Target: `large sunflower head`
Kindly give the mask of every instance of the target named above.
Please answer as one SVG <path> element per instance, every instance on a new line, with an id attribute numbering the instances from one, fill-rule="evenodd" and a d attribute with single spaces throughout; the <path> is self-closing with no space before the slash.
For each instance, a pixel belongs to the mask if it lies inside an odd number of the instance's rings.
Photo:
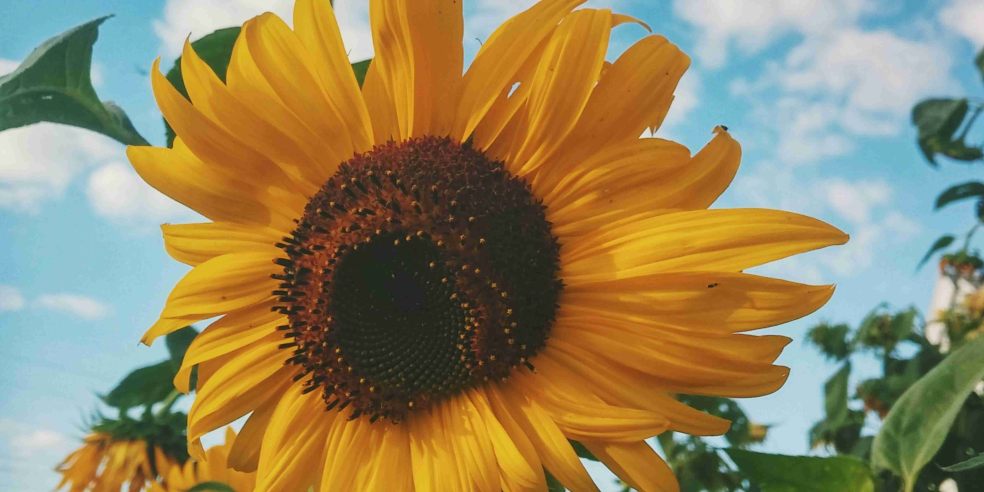
<path id="1" fill-rule="evenodd" d="M 172 457 L 159 446 L 153 445 L 142 439 L 117 439 L 107 433 L 95 432 L 84 438 L 83 445 L 68 455 L 56 470 L 63 477 L 56 489 L 66 488 L 71 491 L 118 492 L 125 485 L 130 492 L 137 492 L 144 489 L 159 474 L 167 473 L 171 468 L 180 466 L 180 461 Z"/>
<path id="2" fill-rule="evenodd" d="M 222 316 L 195 338 L 175 383 L 186 390 L 192 367 L 198 366 L 198 393 L 189 416 L 190 450 L 201 458 L 200 436 L 248 414 L 227 461 L 238 470 L 255 471 L 261 490 L 510 490 L 545 489 L 544 469 L 573 491 L 595 488 L 568 440 L 579 441 L 629 484 L 641 490 L 674 490 L 673 474 L 644 440 L 668 430 L 704 435 L 724 433 L 729 423 L 677 402 L 675 393 L 743 397 L 767 394 L 782 386 L 789 369 L 772 364 L 789 339 L 743 333 L 796 319 L 824 305 L 833 290 L 742 273 L 748 268 L 847 240 L 842 232 L 815 219 L 775 210 L 707 210 L 736 174 L 741 148 L 722 126 L 696 155 L 674 142 L 639 135 L 659 128 L 690 59 L 660 35 L 646 35 L 609 64 L 605 61 L 611 29 L 634 19 L 605 10 L 578 9 L 582 0 L 544 0 L 508 21 L 487 39 L 464 72 L 460 0 L 371 0 L 370 9 L 375 55 L 361 88 L 353 72 L 328 0 L 298 0 L 292 26 L 268 13 L 244 24 L 223 83 L 187 45 L 181 60 L 188 101 L 154 68 L 154 95 L 177 136 L 173 148 L 131 147 L 127 153 L 138 172 L 154 187 L 203 214 L 209 222 L 163 226 L 166 247 L 174 258 L 194 267 L 176 286 L 145 342 L 195 321 Z"/>
<path id="3" fill-rule="evenodd" d="M 225 490 L 230 489 L 236 492 L 252 492 L 255 486 L 255 474 L 236 471 L 227 466 L 229 455 L 237 434 L 230 428 L 225 430 L 225 443 L 211 447 L 206 450 L 204 458 L 200 461 L 188 460 L 183 465 L 171 467 L 166 473 L 162 473 L 161 479 L 151 485 L 151 492 L 186 492 L 197 487 L 201 490 Z"/>

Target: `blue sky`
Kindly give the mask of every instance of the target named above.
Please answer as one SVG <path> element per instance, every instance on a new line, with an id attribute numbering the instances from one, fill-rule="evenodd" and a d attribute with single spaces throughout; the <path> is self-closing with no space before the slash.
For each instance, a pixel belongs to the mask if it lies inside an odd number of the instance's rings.
<path id="1" fill-rule="evenodd" d="M 743 402 L 754 420 L 774 425 L 764 450 L 796 454 L 809 452 L 805 433 L 822 412 L 821 385 L 834 369 L 803 344 L 804 329 L 820 319 L 854 322 L 879 302 L 926 307 L 935 277 L 931 267 L 914 274 L 914 266 L 931 241 L 944 232 L 961 230 L 972 217 L 969 204 L 933 214 L 932 199 L 946 185 L 972 178 L 975 170 L 952 165 L 939 172 L 926 166 L 916 150 L 907 112 L 916 101 L 929 95 L 982 94 L 980 79 L 969 62 L 984 40 L 984 5 L 974 0 L 888 2 L 875 0 L 760 1 L 606 0 L 588 3 L 636 15 L 693 56 L 694 64 L 682 83 L 665 127 L 656 135 L 677 139 L 695 150 L 708 140 L 715 125 L 725 123 L 744 146 L 743 166 L 734 184 L 716 207 L 763 206 L 799 211 L 820 217 L 852 233 L 852 244 L 762 268 L 763 273 L 801 281 L 839 285 L 830 304 L 807 319 L 769 330 L 795 338 L 779 361 L 793 368 L 789 383 L 775 395 Z M 94 393 L 107 390 L 130 369 L 164 358 L 164 348 L 138 346 L 139 335 L 156 317 L 170 288 L 185 270 L 164 254 L 156 224 L 194 220 L 195 215 L 146 188 L 128 168 L 121 145 L 91 133 L 48 124 L 0 133 L 0 371 L 0 482 L 21 490 L 49 490 L 56 483 L 51 468 L 77 442 L 85 416 L 98 407 Z M 76 0 L 5 1 L 0 23 L 0 74 L 9 71 L 40 41 L 86 20 L 111 13 L 117 16 L 103 25 L 95 53 L 95 81 L 101 97 L 118 101 L 149 140 L 162 143 L 162 127 L 145 72 L 156 55 L 170 61 L 189 32 L 195 37 L 241 21 L 267 8 L 288 13 L 290 1 L 234 0 Z M 487 0 L 466 0 L 468 53 L 518 6 Z M 339 15 L 353 59 L 371 55 L 364 1 L 337 0 Z M 616 29 L 612 55 L 645 33 L 635 25 Z"/>

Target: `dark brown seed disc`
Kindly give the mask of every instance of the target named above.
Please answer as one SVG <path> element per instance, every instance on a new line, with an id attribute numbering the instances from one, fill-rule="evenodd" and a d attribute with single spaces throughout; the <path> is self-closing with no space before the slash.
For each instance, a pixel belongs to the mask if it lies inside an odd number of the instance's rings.
<path id="1" fill-rule="evenodd" d="M 506 377 L 516 366 L 530 366 L 529 358 L 543 347 L 554 319 L 561 283 L 558 279 L 559 248 L 541 204 L 525 181 L 508 173 L 500 162 L 491 161 L 483 153 L 445 138 L 426 137 L 379 146 L 346 162 L 310 201 L 293 234 L 279 244 L 287 256 L 276 261 L 284 266 L 277 308 L 287 315 L 285 351 L 290 349 L 288 363 L 300 366 L 307 391 L 321 391 L 329 409 L 353 407 L 352 415 L 400 422 L 413 409 L 420 409 L 482 382 Z"/>

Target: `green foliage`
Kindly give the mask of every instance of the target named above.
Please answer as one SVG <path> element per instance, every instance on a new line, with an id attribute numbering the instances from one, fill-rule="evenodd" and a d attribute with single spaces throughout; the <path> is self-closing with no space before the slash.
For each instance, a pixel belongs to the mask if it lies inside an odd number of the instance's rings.
<path id="1" fill-rule="evenodd" d="M 599 461 L 599 459 L 589 450 L 582 444 L 578 441 L 570 440 L 570 443 L 577 455 L 581 458 L 587 459 L 591 461 Z"/>
<path id="2" fill-rule="evenodd" d="M 965 142 L 966 132 L 955 135 L 967 116 L 970 107 L 967 98 L 929 99 L 922 101 L 913 108 L 912 119 L 918 130 L 918 144 L 926 159 L 933 165 L 938 165 L 935 155 L 939 154 L 960 161 L 972 161 L 981 159 L 984 155 L 980 147 L 968 146 Z M 976 118 L 976 114 L 980 112 L 980 107 L 976 106 L 972 118 Z"/>
<path id="3" fill-rule="evenodd" d="M 726 449 L 727 454 L 738 466 L 742 474 L 746 476 L 752 484 L 760 487 L 763 492 L 872 492 L 874 487 L 871 475 L 865 463 L 855 458 L 847 457 L 827 457 L 791 456 L 761 453 L 738 449 Z"/>
<path id="4" fill-rule="evenodd" d="M 213 70 L 220 80 L 225 81 L 226 74 L 234 44 L 241 30 L 239 27 L 231 27 L 217 30 L 191 43 L 192 47 L 202 60 Z M 189 98 L 181 73 L 181 57 L 177 57 L 171 69 L 164 75 L 178 91 L 187 98 Z M 175 135 L 172 129 L 165 120 L 166 143 L 168 147 L 172 146 Z"/>
<path id="5" fill-rule="evenodd" d="M 954 202 L 970 198 L 984 198 L 984 183 L 976 181 L 973 181 L 952 186 L 939 195 L 936 201 L 935 208 L 939 209 Z"/>
<path id="6" fill-rule="evenodd" d="M 847 420 L 849 415 L 848 400 L 848 380 L 851 370 L 850 362 L 846 362 L 839 371 L 826 382 L 824 387 L 825 397 L 825 408 L 827 417 L 827 421 L 839 424 Z"/>
<path id="7" fill-rule="evenodd" d="M 142 412 L 138 418 L 134 418 L 123 412 L 117 419 L 113 419 L 98 415 L 95 422 L 90 424 L 89 428 L 94 432 L 105 434 L 118 441 L 139 440 L 146 442 L 150 445 L 159 447 L 168 455 L 181 462 L 188 460 L 186 427 L 187 421 L 187 415 L 181 412 L 174 412 L 168 411 L 153 413 L 148 411 Z"/>
<path id="8" fill-rule="evenodd" d="M 369 66 L 371 63 L 371 59 L 360 61 L 352 64 L 353 69 L 355 73 L 357 81 L 360 87 L 363 85 Z"/>
<path id="9" fill-rule="evenodd" d="M 171 360 L 166 360 L 159 363 L 136 369 L 124 377 L 103 399 L 104 403 L 114 407 L 124 409 L 157 403 L 166 399 L 173 389 L 170 383 L 175 373 L 172 369 Z"/>
<path id="10" fill-rule="evenodd" d="M 954 352 L 906 391 L 890 411 L 881 430 L 875 438 L 872 450 L 872 467 L 890 469 L 902 477 L 908 490 L 912 490 L 919 472 L 941 447 L 951 427 L 969 394 L 984 376 L 984 337 L 978 337 Z"/>
<path id="11" fill-rule="evenodd" d="M 981 453 L 967 460 L 950 466 L 942 467 L 942 470 L 950 472 L 959 472 L 976 469 L 984 467 L 984 453 Z"/>
<path id="12" fill-rule="evenodd" d="M 983 81 L 984 81 L 984 49 L 982 49 L 975 58 L 975 65 Z"/>
<path id="13" fill-rule="evenodd" d="M 213 481 L 199 483 L 191 488 L 186 492 L 237 492 L 232 487 L 225 483 Z"/>
<path id="14" fill-rule="evenodd" d="M 100 133 L 127 145 L 146 145 L 147 141 L 138 133 L 122 109 L 112 102 L 100 100 L 93 87 L 90 76 L 92 48 L 98 36 L 98 27 L 109 17 L 102 17 L 80 25 L 46 41 L 36 48 L 16 70 L 0 78 L 0 131 L 42 122 L 59 123 L 83 128 Z"/>
<path id="15" fill-rule="evenodd" d="M 807 333 L 808 340 L 816 346 L 826 358 L 837 361 L 841 361 L 848 357 L 853 349 L 848 338 L 848 334 L 851 328 L 846 324 L 838 324 L 834 325 L 826 323 L 820 323 L 809 330 Z"/>
<path id="16" fill-rule="evenodd" d="M 947 234 L 938 238 L 919 262 L 917 268 L 921 267 L 936 253 L 950 246 L 956 239 L 953 235 Z"/>
<path id="17" fill-rule="evenodd" d="M 173 380 L 179 369 L 186 350 L 198 332 L 193 327 L 186 327 L 167 335 L 165 341 L 170 355 L 168 359 L 152 365 L 136 369 L 123 378 L 121 382 L 102 398 L 107 405 L 122 409 L 153 405 L 165 400 L 174 391 Z"/>

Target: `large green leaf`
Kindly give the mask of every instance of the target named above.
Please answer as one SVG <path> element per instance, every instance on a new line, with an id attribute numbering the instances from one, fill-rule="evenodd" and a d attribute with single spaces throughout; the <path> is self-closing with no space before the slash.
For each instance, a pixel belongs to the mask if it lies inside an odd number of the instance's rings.
<path id="1" fill-rule="evenodd" d="M 848 380 L 851 370 L 851 366 L 849 362 L 845 362 L 841 368 L 826 382 L 824 387 L 825 393 L 825 400 L 826 420 L 832 425 L 837 425 L 845 421 L 848 416 Z"/>
<path id="2" fill-rule="evenodd" d="M 846 456 L 826 457 L 792 456 L 760 453 L 734 448 L 725 449 L 731 459 L 738 465 L 739 471 L 764 492 L 872 492 L 874 487 L 868 467 L 860 460 Z"/>
<path id="3" fill-rule="evenodd" d="M 230 27 L 217 30 L 197 40 L 192 42 L 192 47 L 199 56 L 216 74 L 224 82 L 234 44 L 240 32 L 241 27 Z M 181 94 L 188 98 L 188 94 L 182 78 L 181 67 L 181 57 L 177 57 L 171 69 L 164 75 Z M 165 127 L 167 146 L 171 147 L 175 136 L 173 130 L 165 120 Z"/>
<path id="4" fill-rule="evenodd" d="M 929 162 L 935 165 L 935 154 L 948 143 L 952 141 L 953 136 L 966 115 L 968 108 L 968 101 L 964 99 L 927 99 L 917 104 L 913 109 L 912 120 L 918 129 L 918 141 L 920 148 Z"/>
<path id="5" fill-rule="evenodd" d="M 103 17 L 78 26 L 48 40 L 36 48 L 21 64 L 16 70 L 0 78 L 0 131 L 42 122 L 59 123 L 83 128 L 103 134 L 128 145 L 146 145 L 147 141 L 137 132 L 124 112 L 115 103 L 100 101 L 92 85 L 90 76 L 92 48 L 98 36 L 98 26 L 109 17 Z"/>
<path id="6" fill-rule="evenodd" d="M 942 467 L 942 470 L 949 472 L 960 472 L 984 467 L 984 452 L 962 462 L 950 466 Z"/>
<path id="7" fill-rule="evenodd" d="M 936 240 L 924 256 L 920 261 L 917 267 L 918 268 L 922 267 L 935 253 L 949 246 L 954 242 L 955 238 L 953 235 L 946 235 L 942 236 Z"/>
<path id="8" fill-rule="evenodd" d="M 102 398 L 107 405 L 119 408 L 131 408 L 149 405 L 162 401 L 169 396 L 173 389 L 172 381 L 175 375 L 175 371 L 169 359 L 153 365 L 137 369 L 126 376 L 111 392 Z"/>
<path id="9" fill-rule="evenodd" d="M 984 198 L 984 184 L 979 181 L 971 181 L 952 186 L 948 188 L 936 198 L 936 209 L 938 210 L 950 204 L 959 200 L 965 200 L 968 198 Z"/>
<path id="10" fill-rule="evenodd" d="M 908 490 L 912 488 L 920 471 L 942 445 L 954 420 L 964 403 L 967 397 L 984 376 L 984 337 L 978 337 L 968 342 L 950 355 L 909 388 L 892 407 L 874 441 L 872 451 L 872 467 L 879 469 L 888 469 L 902 477 Z"/>
<path id="11" fill-rule="evenodd" d="M 188 326 L 168 334 L 165 338 L 165 342 L 170 356 L 170 360 L 176 372 L 179 369 L 185 353 L 192 342 L 198 333 L 196 329 L 190 326 Z"/>

